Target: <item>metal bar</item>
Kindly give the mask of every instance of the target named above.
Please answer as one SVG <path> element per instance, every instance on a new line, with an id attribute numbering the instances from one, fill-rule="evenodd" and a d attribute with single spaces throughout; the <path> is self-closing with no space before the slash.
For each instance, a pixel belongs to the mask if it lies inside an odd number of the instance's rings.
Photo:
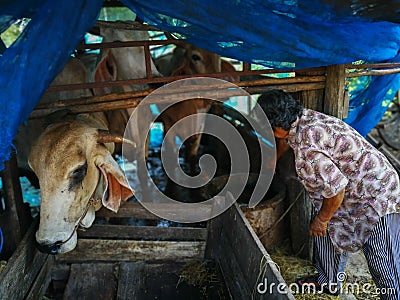
<path id="1" fill-rule="evenodd" d="M 45 104 L 41 104 L 36 107 L 39 108 L 46 108 L 55 107 L 59 105 L 64 105 L 72 103 L 77 104 L 81 103 L 84 104 L 89 104 L 95 102 L 106 102 L 114 100 L 117 98 L 120 99 L 130 99 L 138 97 L 142 97 L 146 96 L 154 90 L 151 89 L 146 91 L 136 91 L 112 94 L 93 97 L 89 97 L 78 99 L 64 100 Z M 324 76 L 311 76 L 309 78 L 302 76 L 304 77 L 296 77 L 280 79 L 274 78 L 267 78 L 254 81 L 250 81 L 238 82 L 236 86 L 243 87 L 250 87 L 263 86 L 273 84 L 284 84 L 307 83 L 324 83 L 325 81 Z M 221 84 L 215 84 L 213 85 L 209 85 L 202 87 L 201 86 L 197 88 L 196 92 L 208 91 L 211 89 L 218 89 L 222 87 L 226 90 L 226 86 Z M 160 92 L 160 94 L 170 96 L 177 92 L 181 93 L 186 92 L 192 92 L 192 87 L 182 87 L 176 91 L 171 91 L 171 90 Z"/>
<path id="2" fill-rule="evenodd" d="M 247 62 L 243 62 L 243 72 L 251 70 L 251 64 Z"/>
<path id="3" fill-rule="evenodd" d="M 144 46 L 145 59 L 146 73 L 146 77 L 149 79 L 153 78 L 153 76 L 151 68 L 151 56 L 149 46 L 148 44 Z"/>
<path id="4" fill-rule="evenodd" d="M 384 75 L 395 74 L 400 73 L 400 68 L 391 68 L 393 69 L 375 70 L 370 70 L 357 72 L 351 73 L 347 73 L 346 76 L 347 78 L 351 78 L 365 76 L 380 76 Z"/>
<path id="5" fill-rule="evenodd" d="M 95 43 L 91 44 L 79 45 L 75 48 L 78 50 L 87 50 L 104 49 L 109 48 L 130 47 L 139 47 L 147 45 L 169 45 L 171 44 L 182 45 L 186 44 L 181 40 L 145 40 L 141 41 L 124 41 L 126 42 L 118 41 L 102 43 Z"/>
<path id="6" fill-rule="evenodd" d="M 211 77 L 220 78 L 228 76 L 261 75 L 276 74 L 283 73 L 287 73 L 294 72 L 294 70 L 278 70 L 269 69 L 265 70 L 240 71 L 232 72 L 224 72 L 203 74 L 189 75 L 191 76 L 184 75 L 163 77 L 159 77 L 136 79 L 114 81 L 102 82 L 87 83 L 81 84 L 59 85 L 51 86 L 47 89 L 48 92 L 57 91 L 83 89 L 97 88 L 107 86 L 115 86 L 130 85 L 139 84 L 162 83 L 166 83 L 185 78 L 196 77 Z M 322 70 L 325 68 L 315 68 L 313 69 L 307 69 L 310 70 Z M 234 84 L 244 85 L 245 81 Z M 268 78 L 274 80 L 283 80 L 276 78 Z M 288 77 L 291 78 L 300 78 L 298 77 Z"/>
<path id="7" fill-rule="evenodd" d="M 359 64 L 355 65 L 351 64 L 345 64 L 345 68 L 348 69 L 356 69 L 375 68 L 387 68 L 400 67 L 400 63 L 376 63 L 372 64 Z"/>
<path id="8" fill-rule="evenodd" d="M 99 20 L 96 22 L 96 26 L 100 26 L 105 27 L 117 29 L 137 30 L 142 31 L 163 31 L 153 26 L 146 24 L 141 23 L 137 21 L 109 21 Z"/>
<path id="9" fill-rule="evenodd" d="M 51 113 L 52 113 L 61 108 L 68 109 L 73 113 L 85 113 L 99 111 L 115 110 L 118 109 L 132 108 L 136 107 L 145 96 L 134 96 L 128 92 L 123 94 L 112 94 L 104 96 L 103 101 L 108 96 L 112 97 L 113 99 L 109 101 L 87 103 L 83 104 L 75 104 L 61 103 L 69 100 L 63 101 L 49 107 L 43 107 L 39 109 L 36 109 L 31 113 L 30 118 L 39 118 L 44 117 Z M 270 88 L 276 88 L 285 90 L 287 92 L 294 92 L 325 89 L 325 82 L 316 82 L 312 83 L 302 83 L 280 84 L 275 84 L 243 88 L 251 94 L 259 94 Z M 155 104 L 160 103 L 169 103 L 174 100 L 170 95 L 159 98 Z M 223 96 L 220 92 L 221 97 L 224 96 L 228 97 L 232 96 L 228 90 Z M 69 101 L 80 100 L 78 99 L 73 99 Z M 87 100 L 91 98 L 86 98 Z"/>

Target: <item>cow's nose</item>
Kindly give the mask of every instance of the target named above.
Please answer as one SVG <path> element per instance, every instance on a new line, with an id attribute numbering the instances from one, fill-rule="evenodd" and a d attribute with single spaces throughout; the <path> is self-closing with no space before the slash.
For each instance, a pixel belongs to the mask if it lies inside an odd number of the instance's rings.
<path id="1" fill-rule="evenodd" d="M 58 254 L 61 246 L 60 242 L 58 242 L 50 244 L 43 244 L 36 242 L 36 246 L 38 250 L 44 253 L 51 254 L 53 255 Z"/>

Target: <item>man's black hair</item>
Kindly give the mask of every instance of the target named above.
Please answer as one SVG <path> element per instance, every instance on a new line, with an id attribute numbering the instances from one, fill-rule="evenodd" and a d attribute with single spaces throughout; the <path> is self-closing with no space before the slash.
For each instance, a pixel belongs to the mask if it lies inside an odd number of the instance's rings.
<path id="1" fill-rule="evenodd" d="M 272 128 L 280 127 L 286 130 L 290 130 L 291 125 L 301 114 L 304 109 L 302 105 L 289 94 L 281 90 L 277 89 L 272 89 L 265 92 L 258 98 L 257 102 L 261 107 L 268 118 Z"/>

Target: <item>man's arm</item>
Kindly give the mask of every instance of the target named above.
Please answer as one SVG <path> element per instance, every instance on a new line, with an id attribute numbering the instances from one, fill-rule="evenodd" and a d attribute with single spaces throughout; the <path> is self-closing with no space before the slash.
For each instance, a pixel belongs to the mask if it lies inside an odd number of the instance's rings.
<path id="1" fill-rule="evenodd" d="M 342 203 L 344 198 L 345 188 L 336 195 L 330 198 L 324 199 L 321 209 L 315 217 L 310 227 L 309 234 L 311 236 L 325 236 L 327 233 L 327 227 L 328 223 Z"/>

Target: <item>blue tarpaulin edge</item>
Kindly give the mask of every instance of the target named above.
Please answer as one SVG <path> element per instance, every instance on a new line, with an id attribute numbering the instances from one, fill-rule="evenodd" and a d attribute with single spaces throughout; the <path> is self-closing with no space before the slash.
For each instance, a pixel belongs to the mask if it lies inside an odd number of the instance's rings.
<path id="1" fill-rule="evenodd" d="M 397 23 L 370 19 L 339 10 L 334 6 L 323 1 L 311 0 L 296 1 L 292 0 L 279 1 L 273 0 L 223 0 L 219 1 L 203 0 L 194 0 L 190 1 L 174 0 L 162 2 L 153 0 L 140 1 L 128 0 L 120 0 L 143 20 L 161 29 L 180 34 L 187 38 L 188 42 L 224 56 L 279 69 L 303 68 L 348 63 L 358 60 L 369 62 L 399 62 L 400 28 Z M 101 0 L 72 0 L 68 1 L 34 0 L 5 1 L 0 2 L 0 32 L 5 29 L 18 18 L 29 17 L 31 21 L 20 37 L 0 58 L 0 126 L 2 131 L 0 143 L 0 170 L 8 158 L 19 124 L 25 121 L 44 91 L 60 70 L 86 31 L 90 29 L 96 20 L 102 5 Z M 382 103 L 392 98 L 400 86 L 398 74 L 372 78 L 364 92 L 351 95 L 349 117 L 346 121 L 364 135 L 372 128 L 382 116 L 386 108 Z"/>

